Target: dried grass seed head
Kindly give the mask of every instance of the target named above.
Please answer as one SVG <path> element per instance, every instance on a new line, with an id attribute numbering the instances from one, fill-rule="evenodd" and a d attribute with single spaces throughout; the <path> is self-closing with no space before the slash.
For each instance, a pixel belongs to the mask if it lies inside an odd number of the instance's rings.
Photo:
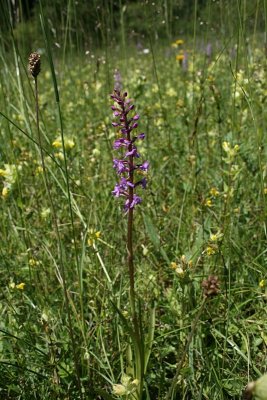
<path id="1" fill-rule="evenodd" d="M 40 56 L 38 53 L 34 52 L 30 54 L 29 59 L 29 65 L 28 67 L 31 74 L 34 78 L 36 78 L 40 72 L 41 68 L 41 61 Z"/>

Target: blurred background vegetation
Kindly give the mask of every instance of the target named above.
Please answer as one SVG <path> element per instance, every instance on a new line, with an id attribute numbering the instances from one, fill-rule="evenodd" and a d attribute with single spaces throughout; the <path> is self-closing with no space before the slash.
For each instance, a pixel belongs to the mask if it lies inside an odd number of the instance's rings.
<path id="1" fill-rule="evenodd" d="M 55 47 L 74 52 L 87 51 L 100 46 L 121 44 L 125 46 L 125 42 L 129 40 L 139 46 L 146 46 L 149 40 L 169 41 L 174 37 L 191 36 L 197 31 L 198 35 L 206 34 L 209 40 L 215 41 L 218 36 L 222 37 L 227 40 L 241 32 L 252 33 L 263 32 L 266 18 L 266 6 L 264 0 L 249 1 L 245 0 L 130 0 L 46 0 L 42 2 L 44 11 Z M 40 8 L 40 2 L 36 0 L 3 0 L 0 18 L 0 25 L 2 41 L 7 45 L 12 26 L 19 47 L 28 52 L 34 48 L 38 48 L 41 36 L 41 29 L 39 20 Z"/>

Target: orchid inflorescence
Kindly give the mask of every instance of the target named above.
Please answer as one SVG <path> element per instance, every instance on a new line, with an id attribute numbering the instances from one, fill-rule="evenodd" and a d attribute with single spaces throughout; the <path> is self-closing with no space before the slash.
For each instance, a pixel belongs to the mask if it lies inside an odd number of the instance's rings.
<path id="1" fill-rule="evenodd" d="M 113 147 L 116 150 L 124 150 L 123 159 L 113 159 L 113 166 L 120 178 L 120 182 L 116 184 L 112 194 L 116 197 L 124 197 L 125 199 L 124 208 L 126 212 L 133 208 L 143 200 L 134 192 L 136 187 L 141 186 L 144 190 L 147 184 L 147 180 L 145 176 L 141 179 L 136 181 L 134 179 L 134 173 L 136 172 L 142 175 L 145 175 L 149 167 L 148 160 L 141 163 L 134 162 L 136 161 L 134 160 L 140 158 L 135 142 L 138 140 L 144 140 L 146 134 L 142 133 L 135 135 L 131 134 L 138 127 L 139 113 L 130 118 L 128 114 L 134 109 L 131 99 L 127 99 L 127 92 L 122 93 L 115 89 L 111 97 L 116 104 L 111 107 L 113 114 L 118 120 L 118 122 L 112 122 L 113 127 L 119 128 L 119 135 L 114 142 Z"/>

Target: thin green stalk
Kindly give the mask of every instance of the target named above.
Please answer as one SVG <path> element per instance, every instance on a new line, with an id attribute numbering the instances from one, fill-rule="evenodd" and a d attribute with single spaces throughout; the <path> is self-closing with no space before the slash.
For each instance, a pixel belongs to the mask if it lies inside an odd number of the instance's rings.
<path id="1" fill-rule="evenodd" d="M 63 291 L 65 300 L 67 315 L 68 324 L 70 337 L 71 340 L 75 366 L 77 383 L 80 396 L 81 400 L 83 398 L 82 393 L 80 377 L 79 372 L 79 367 L 77 355 L 76 350 L 76 343 L 75 343 L 71 316 L 69 304 L 69 295 L 67 290 L 66 281 L 65 268 L 63 258 L 63 252 L 62 243 L 59 230 L 56 211 L 55 208 L 50 189 L 46 168 L 42 146 L 42 142 L 40 129 L 39 122 L 39 112 L 38 89 L 38 81 L 37 77 L 34 77 L 35 89 L 36 120 L 38 140 L 44 179 L 46 190 L 49 200 L 51 206 L 52 216 L 56 233 L 59 249 L 59 255 L 60 263 L 62 278 Z"/>
<path id="2" fill-rule="evenodd" d="M 194 321 L 192 325 L 191 331 L 187 339 L 186 345 L 178 363 L 176 370 L 176 372 L 171 385 L 168 392 L 167 393 L 165 400 L 168 400 L 173 399 L 173 396 L 175 392 L 178 381 L 179 376 L 185 360 L 186 356 L 195 333 L 200 317 L 202 313 L 207 300 L 207 298 L 205 297 L 199 309 Z"/>
<path id="3" fill-rule="evenodd" d="M 82 331 L 84 337 L 84 316 L 83 303 L 82 288 L 83 286 L 81 281 L 82 279 L 80 272 L 80 268 L 78 255 L 77 242 L 76 238 L 74 225 L 73 204 L 72 196 L 70 188 L 70 180 L 67 161 L 67 157 L 65 145 L 63 125 L 59 94 L 57 82 L 53 60 L 48 35 L 48 31 L 45 22 L 43 13 L 42 4 L 41 0 L 40 1 L 40 7 L 41 13 L 40 18 L 46 46 L 51 70 L 54 88 L 56 104 L 57 106 L 57 112 L 59 120 L 60 132 L 63 153 L 64 163 L 64 173 L 66 184 L 66 188 L 68 203 L 69 211 L 71 222 L 71 232 L 74 244 L 75 261 L 78 279 L 79 289 L 79 293 L 80 307 L 81 317 L 83 332 Z"/>
<path id="4" fill-rule="evenodd" d="M 163 97 L 161 92 L 161 88 L 159 80 L 158 75 L 157 69 L 155 56 L 152 42 L 151 35 L 149 35 L 149 40 L 151 53 L 153 65 L 153 68 L 157 85 L 160 104 L 162 115 L 163 115 L 166 128 L 166 129 L 168 133 L 168 143 L 169 149 L 171 146 L 171 142 L 172 144 L 171 138 L 171 134 L 170 136 L 171 129 L 168 118 L 168 113 L 165 108 L 164 106 Z"/>

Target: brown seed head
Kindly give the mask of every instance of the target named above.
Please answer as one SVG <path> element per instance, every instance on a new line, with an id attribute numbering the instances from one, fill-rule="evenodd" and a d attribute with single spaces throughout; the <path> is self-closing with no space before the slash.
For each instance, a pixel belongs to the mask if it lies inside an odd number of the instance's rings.
<path id="1" fill-rule="evenodd" d="M 210 275 L 207 279 L 203 280 L 202 285 L 203 290 L 204 292 L 204 296 L 209 297 L 216 296 L 220 291 L 220 289 L 219 284 L 220 284 L 219 280 L 217 276 Z"/>
<path id="2" fill-rule="evenodd" d="M 29 59 L 29 65 L 28 67 L 31 74 L 34 78 L 36 78 L 40 72 L 41 68 L 41 63 L 40 56 L 38 53 L 34 52 L 30 54 Z"/>

